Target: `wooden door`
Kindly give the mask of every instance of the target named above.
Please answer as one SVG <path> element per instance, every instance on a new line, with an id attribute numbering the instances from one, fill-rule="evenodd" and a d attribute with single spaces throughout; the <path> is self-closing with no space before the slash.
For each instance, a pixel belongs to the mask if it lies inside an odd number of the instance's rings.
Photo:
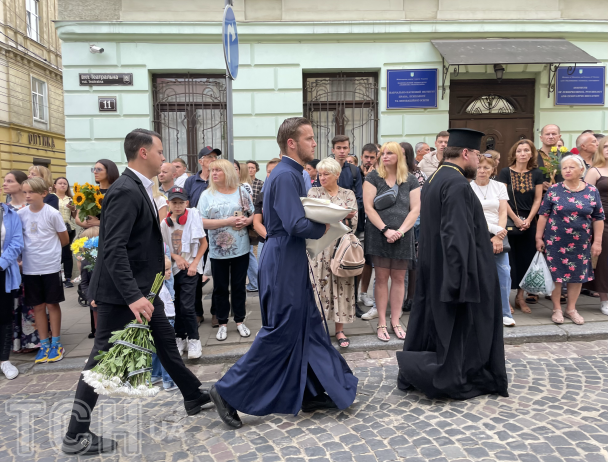
<path id="1" fill-rule="evenodd" d="M 495 80 L 456 80 L 451 82 L 450 89 L 450 128 L 470 128 L 484 132 L 486 135 L 482 141 L 481 151 L 492 149 L 501 153 L 499 170 L 508 164 L 508 153 L 512 146 L 520 139 L 534 139 L 534 79 L 523 79 L 521 80 L 504 80 L 500 83 Z"/>

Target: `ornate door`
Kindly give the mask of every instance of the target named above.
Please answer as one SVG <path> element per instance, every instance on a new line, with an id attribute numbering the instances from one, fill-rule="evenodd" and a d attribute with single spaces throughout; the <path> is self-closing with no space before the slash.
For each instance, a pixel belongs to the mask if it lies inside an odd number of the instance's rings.
<path id="1" fill-rule="evenodd" d="M 470 128 L 484 132 L 486 135 L 482 141 L 482 151 L 492 149 L 501 153 L 499 170 L 508 165 L 507 157 L 510 149 L 519 139 L 529 139 L 534 140 L 534 79 L 524 79 L 520 80 L 504 80 L 500 83 L 495 80 L 453 80 L 450 85 L 450 128 Z"/>

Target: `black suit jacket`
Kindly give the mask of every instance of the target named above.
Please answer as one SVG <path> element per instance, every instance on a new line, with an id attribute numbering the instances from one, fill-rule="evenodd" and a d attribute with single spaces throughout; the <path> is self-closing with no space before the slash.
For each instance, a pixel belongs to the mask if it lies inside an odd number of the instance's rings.
<path id="1" fill-rule="evenodd" d="M 105 195 L 102 206 L 98 253 L 97 259 L 89 288 L 89 297 L 97 302 L 128 305 L 149 294 L 153 282 L 157 273 L 164 272 L 164 256 L 163 241 L 156 211 L 139 178 L 128 167 L 113 184 Z"/>

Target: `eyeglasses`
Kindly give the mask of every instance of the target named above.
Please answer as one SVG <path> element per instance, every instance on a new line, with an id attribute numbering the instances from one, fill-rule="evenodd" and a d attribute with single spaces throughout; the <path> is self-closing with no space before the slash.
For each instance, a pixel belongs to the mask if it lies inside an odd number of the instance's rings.
<path id="1" fill-rule="evenodd" d="M 478 153 L 477 155 L 480 160 L 484 157 L 487 158 L 491 159 L 492 157 L 492 155 L 487 153 L 483 153 L 485 154 Z"/>
<path id="2" fill-rule="evenodd" d="M 100 173 L 104 172 L 104 169 L 100 168 L 91 168 L 91 172 L 94 173 Z"/>

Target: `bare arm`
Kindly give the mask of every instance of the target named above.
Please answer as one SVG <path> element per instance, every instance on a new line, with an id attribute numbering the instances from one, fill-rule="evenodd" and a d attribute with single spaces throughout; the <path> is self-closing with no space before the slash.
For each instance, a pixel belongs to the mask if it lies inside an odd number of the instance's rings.
<path id="1" fill-rule="evenodd" d="M 167 206 L 163 206 L 158 210 L 159 222 L 161 222 L 166 218 L 167 214 L 168 207 Z"/>
<path id="2" fill-rule="evenodd" d="M 61 246 L 62 247 L 63 247 L 69 244 L 69 236 L 67 231 L 63 231 L 57 233 L 60 240 Z"/>
<path id="3" fill-rule="evenodd" d="M 254 229 L 262 238 L 266 239 L 267 235 L 267 232 L 265 227 L 263 224 L 263 215 L 261 214 L 255 214 L 253 217 L 253 225 Z"/>
<path id="4" fill-rule="evenodd" d="M 585 176 L 584 181 L 594 186 L 596 185 L 598 178 L 599 180 L 600 175 L 596 169 L 594 168 L 595 169 L 590 169 Z"/>
<path id="5" fill-rule="evenodd" d="M 419 215 L 420 211 L 420 199 L 421 187 L 413 190 L 409 192 L 410 206 L 410 210 L 403 223 L 399 228 L 400 231 L 404 233 L 410 230 L 414 225 Z"/>
<path id="6" fill-rule="evenodd" d="M 207 240 L 205 237 L 199 239 L 199 248 L 197 253 L 191 264 L 189 265 L 188 272 L 188 276 L 194 276 L 197 272 L 197 267 L 208 247 Z"/>
<path id="7" fill-rule="evenodd" d="M 372 223 L 375 226 L 380 230 L 381 230 L 386 226 L 378 214 L 374 207 L 373 201 L 377 193 L 377 188 L 368 182 L 365 182 L 363 186 L 363 198 L 364 206 L 367 217 Z"/>
<path id="8" fill-rule="evenodd" d="M 604 226 L 604 220 L 595 220 L 593 223 L 593 243 L 591 248 L 591 252 L 592 256 L 597 257 L 600 255 L 602 248 L 602 241 Z"/>
<path id="9" fill-rule="evenodd" d="M 536 238 L 536 249 L 541 252 L 544 251 L 545 246 L 544 244 L 543 237 L 547 221 L 547 217 L 544 215 L 540 215 L 538 221 L 537 225 Z M 542 188 L 542 185 L 537 186 Z"/>
<path id="10" fill-rule="evenodd" d="M 533 204 L 529 215 L 527 219 L 528 225 L 536 215 L 540 207 L 542 201 L 543 189 L 543 185 L 537 185 L 535 188 L 535 196 Z"/>
<path id="11" fill-rule="evenodd" d="M 203 225 L 204 229 L 209 230 L 213 230 L 225 227 L 232 227 L 236 226 L 237 219 L 238 217 L 233 216 L 225 219 L 207 219 L 203 218 Z"/>

